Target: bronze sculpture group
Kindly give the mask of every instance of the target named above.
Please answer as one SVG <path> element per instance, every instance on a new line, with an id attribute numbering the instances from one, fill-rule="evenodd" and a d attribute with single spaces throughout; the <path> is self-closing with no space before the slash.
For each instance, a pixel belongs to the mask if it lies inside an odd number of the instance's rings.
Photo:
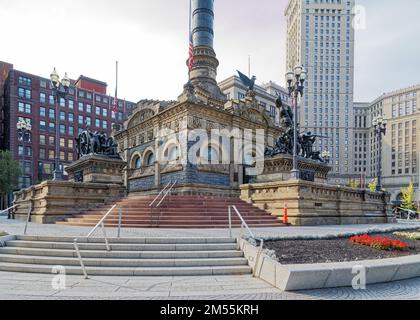
<path id="1" fill-rule="evenodd" d="M 280 95 L 276 101 L 276 105 L 280 111 L 280 127 L 283 129 L 281 134 L 277 140 L 274 148 L 267 148 L 264 155 L 272 157 L 281 154 L 286 154 L 293 155 L 294 147 L 294 115 L 292 110 L 290 107 L 283 104 Z M 323 158 L 320 151 L 314 151 L 314 146 L 316 142 L 317 138 L 329 138 L 324 136 L 315 135 L 309 132 L 300 135 L 300 129 L 298 125 L 297 134 L 297 154 L 302 157 L 308 159 L 325 163 L 328 163 L 328 159 Z"/>
<path id="2" fill-rule="evenodd" d="M 92 154 L 104 155 L 105 156 L 119 158 L 117 150 L 117 145 L 112 137 L 108 137 L 107 133 L 101 132 L 92 132 L 88 129 L 79 134 L 77 138 L 75 138 L 76 144 L 76 149 L 79 159 L 85 156 Z"/>

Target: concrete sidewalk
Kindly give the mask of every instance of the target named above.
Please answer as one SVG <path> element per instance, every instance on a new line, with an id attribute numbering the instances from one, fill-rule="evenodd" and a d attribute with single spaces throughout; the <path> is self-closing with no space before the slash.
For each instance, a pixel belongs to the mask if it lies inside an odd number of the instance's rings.
<path id="1" fill-rule="evenodd" d="M 420 228 L 420 222 L 409 222 L 403 221 L 397 224 L 367 225 L 320 226 L 306 227 L 257 228 L 252 229 L 256 236 L 268 239 L 277 239 L 282 238 L 286 239 L 327 237 L 348 236 L 356 234 L 374 232 L 384 232 L 398 230 L 411 230 Z M 134 228 L 124 228 L 121 233 L 121 237 L 224 237 L 229 236 L 229 229 L 175 229 L 143 228 L 138 229 Z M 45 225 L 29 223 L 27 233 L 27 235 L 52 236 L 86 236 L 92 228 L 86 227 L 77 227 L 58 225 Z M 4 231 L 13 235 L 22 235 L 24 229 L 25 223 L 21 221 L 9 220 L 4 217 L 0 217 L 0 231 Z M 107 234 L 111 237 L 116 237 L 117 233 L 117 229 L 113 228 L 107 228 Z M 233 233 L 235 236 L 239 235 L 239 230 L 235 229 Z M 102 238 L 102 234 L 99 229 L 96 234 Z"/>

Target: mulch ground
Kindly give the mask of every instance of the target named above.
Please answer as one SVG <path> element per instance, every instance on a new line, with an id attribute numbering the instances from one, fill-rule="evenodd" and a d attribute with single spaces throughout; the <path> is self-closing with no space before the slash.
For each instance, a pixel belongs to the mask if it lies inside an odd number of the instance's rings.
<path id="1" fill-rule="evenodd" d="M 420 254 L 420 241 L 409 240 L 405 238 L 395 236 L 391 233 L 384 234 L 373 234 L 372 237 L 383 237 L 400 240 L 410 246 L 410 250 L 406 251 L 385 251 L 374 249 L 368 246 L 354 245 L 348 238 L 327 240 L 288 240 L 268 241 L 263 245 L 268 249 L 274 250 L 280 263 L 285 264 L 304 264 L 319 263 L 342 262 L 392 258 Z"/>

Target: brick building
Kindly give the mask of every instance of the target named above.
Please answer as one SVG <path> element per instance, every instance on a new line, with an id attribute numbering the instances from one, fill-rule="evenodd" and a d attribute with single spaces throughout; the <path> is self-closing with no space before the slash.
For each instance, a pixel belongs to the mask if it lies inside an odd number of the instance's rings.
<path id="1" fill-rule="evenodd" d="M 53 174 L 56 143 L 60 143 L 60 162 L 64 167 L 76 159 L 75 144 L 74 139 L 82 130 L 89 128 L 93 131 L 101 131 L 110 134 L 114 123 L 122 124 L 129 115 L 136 104 L 123 100 L 118 100 L 117 107 L 117 117 L 112 113 L 114 97 L 107 95 L 107 83 L 83 76 L 73 81 L 66 99 L 60 99 L 58 106 L 55 106 L 49 79 L 24 72 L 14 69 L 12 64 L 0 62 L 0 148 L 10 150 L 16 159 L 20 161 L 23 172 L 19 187 L 26 187 L 44 180 L 51 179 Z M 22 141 L 19 137 L 16 125 L 21 118 L 32 125 L 31 133 Z M 56 142 L 56 117 L 58 117 L 60 135 L 60 141 Z"/>

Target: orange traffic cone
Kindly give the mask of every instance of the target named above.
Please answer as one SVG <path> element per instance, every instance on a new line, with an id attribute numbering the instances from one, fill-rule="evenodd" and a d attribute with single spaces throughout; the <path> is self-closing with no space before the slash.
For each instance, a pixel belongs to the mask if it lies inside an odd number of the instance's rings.
<path id="1" fill-rule="evenodd" d="M 284 211 L 283 222 L 284 224 L 288 224 L 288 210 L 287 201 L 285 201 L 284 204 Z"/>

